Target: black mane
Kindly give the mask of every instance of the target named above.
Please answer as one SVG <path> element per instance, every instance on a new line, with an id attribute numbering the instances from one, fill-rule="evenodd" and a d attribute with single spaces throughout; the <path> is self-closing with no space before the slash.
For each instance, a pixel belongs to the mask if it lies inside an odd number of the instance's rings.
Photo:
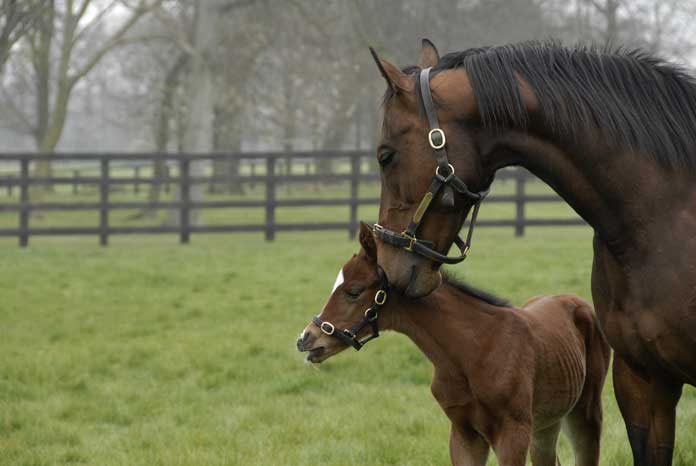
<path id="1" fill-rule="evenodd" d="M 443 283 L 453 287 L 458 290 L 477 299 L 481 300 L 493 306 L 505 307 L 509 307 L 511 306 L 508 300 L 496 296 L 488 292 L 476 288 L 464 282 L 443 270 L 442 273 L 443 279 Z"/>
<path id="2" fill-rule="evenodd" d="M 582 137 L 583 129 L 600 129 L 605 139 L 617 148 L 627 148 L 642 152 L 664 167 L 670 169 L 684 168 L 696 172 L 696 80 L 681 68 L 639 50 L 603 49 L 593 46 L 565 47 L 553 42 L 528 42 L 518 44 L 469 50 L 444 55 L 432 72 L 462 67 L 468 72 L 476 98 L 483 126 L 498 129 L 505 127 L 525 128 L 528 122 L 515 75 L 520 76 L 530 85 L 538 100 L 547 125 L 559 136 L 576 140 Z"/>

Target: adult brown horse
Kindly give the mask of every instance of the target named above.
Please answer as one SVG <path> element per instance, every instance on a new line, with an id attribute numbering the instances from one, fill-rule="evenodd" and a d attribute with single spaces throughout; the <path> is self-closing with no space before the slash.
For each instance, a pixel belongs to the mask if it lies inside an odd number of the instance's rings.
<path id="1" fill-rule="evenodd" d="M 383 135 L 377 154 L 383 176 L 381 196 L 378 259 L 392 283 L 409 296 L 425 296 L 440 284 L 439 263 L 452 244 L 472 205 L 477 205 L 499 168 L 515 165 L 524 166 L 555 189 L 594 230 L 593 299 L 603 330 L 615 352 L 613 367 L 615 394 L 626 425 L 635 466 L 670 466 L 675 436 L 675 411 L 684 383 L 696 385 L 696 84 L 692 78 L 678 68 L 641 52 L 603 51 L 590 48 L 565 48 L 553 43 L 527 43 L 447 54 L 441 58 L 432 43 L 424 40 L 419 65 L 402 70 L 372 53 L 389 86 L 384 103 Z M 431 93 L 434 104 L 423 106 Z"/>
<path id="2" fill-rule="evenodd" d="M 572 295 L 542 296 L 532 299 L 519 310 L 499 299 L 449 278 L 427 298 L 413 300 L 389 291 L 389 285 L 376 263 L 376 246 L 370 230 L 363 224 L 360 235 L 362 250 L 343 266 L 331 296 L 321 313 L 304 330 L 298 342 L 298 350 L 308 352 L 308 361 L 319 363 L 351 346 L 358 348 L 381 331 L 389 329 L 408 335 L 434 364 L 432 393 L 451 421 L 450 456 L 455 466 L 484 466 L 491 446 L 502 466 L 524 466 L 529 447 L 534 466 L 557 466 L 556 445 L 562 424 L 571 440 L 578 466 L 598 466 L 602 418 L 601 394 L 610 359 L 609 347 L 600 331 L 592 309 L 584 300 Z"/>

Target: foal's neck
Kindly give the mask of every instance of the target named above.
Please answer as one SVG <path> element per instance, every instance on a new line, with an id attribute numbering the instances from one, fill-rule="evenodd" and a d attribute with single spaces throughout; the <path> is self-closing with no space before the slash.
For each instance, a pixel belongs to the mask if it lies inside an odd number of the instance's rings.
<path id="1" fill-rule="evenodd" d="M 462 373 L 462 360 L 475 362 L 481 351 L 479 338 L 485 329 L 495 326 L 504 308 L 494 306 L 459 290 L 445 282 L 431 294 L 423 298 L 412 300 L 399 296 L 390 301 L 384 313 L 386 317 L 384 327 L 407 335 L 431 361 L 437 369 L 450 373 Z"/>

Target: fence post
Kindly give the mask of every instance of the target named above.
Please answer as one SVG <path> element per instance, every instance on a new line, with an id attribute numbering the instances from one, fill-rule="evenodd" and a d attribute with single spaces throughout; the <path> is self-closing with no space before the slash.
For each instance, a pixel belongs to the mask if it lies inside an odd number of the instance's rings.
<path id="1" fill-rule="evenodd" d="M 275 205 L 276 201 L 275 170 L 275 158 L 268 156 L 266 159 L 266 222 L 265 239 L 272 242 L 275 238 Z"/>
<path id="2" fill-rule="evenodd" d="M 135 166 L 134 169 L 134 179 L 135 177 L 134 184 L 134 194 L 139 194 L 140 189 L 140 184 L 139 180 L 140 174 L 140 166 Z"/>
<path id="3" fill-rule="evenodd" d="M 29 222 L 29 160 L 26 156 L 21 159 L 20 166 L 20 200 L 19 223 L 19 243 L 20 247 L 27 247 L 29 238 L 28 224 Z"/>
<path id="4" fill-rule="evenodd" d="M 526 174 L 523 170 L 518 168 L 516 172 L 515 182 L 516 184 L 516 190 L 515 203 L 516 207 L 515 226 L 515 236 L 520 237 L 524 236 L 525 224 L 525 192 Z"/>
<path id="5" fill-rule="evenodd" d="M 348 233 L 350 240 L 354 239 L 357 232 L 358 219 L 357 221 L 358 201 L 359 175 L 360 173 L 360 154 L 353 154 L 351 157 L 351 167 L 350 190 L 350 213 Z"/>
<path id="6" fill-rule="evenodd" d="M 256 183 L 255 179 L 256 175 L 256 161 L 255 159 L 251 159 L 250 164 L 250 175 L 251 179 L 250 184 L 250 190 L 254 190 Z"/>
<path id="7" fill-rule="evenodd" d="M 9 175 L 6 177 L 7 181 L 7 194 L 10 199 L 13 195 L 13 181 L 14 177 L 13 175 Z"/>
<path id="8" fill-rule="evenodd" d="M 164 189 L 165 193 L 169 194 L 170 192 L 170 167 L 167 165 L 165 160 L 165 164 L 163 168 L 164 182 Z"/>
<path id="9" fill-rule="evenodd" d="M 180 184 L 180 199 L 181 203 L 180 212 L 180 243 L 185 244 L 189 243 L 190 237 L 190 181 L 189 177 L 190 173 L 190 161 L 187 157 L 180 159 L 180 172 L 179 176 Z"/>
<path id="10" fill-rule="evenodd" d="M 73 194 L 77 194 L 78 192 L 78 182 L 75 180 L 80 177 L 80 171 L 78 170 L 73 170 L 73 175 L 72 192 Z"/>
<path id="11" fill-rule="evenodd" d="M 108 233 L 109 193 L 110 184 L 109 183 L 110 179 L 109 166 L 109 158 L 103 157 L 100 161 L 101 170 L 100 179 L 100 216 L 99 231 L 100 245 L 105 247 L 108 243 Z"/>

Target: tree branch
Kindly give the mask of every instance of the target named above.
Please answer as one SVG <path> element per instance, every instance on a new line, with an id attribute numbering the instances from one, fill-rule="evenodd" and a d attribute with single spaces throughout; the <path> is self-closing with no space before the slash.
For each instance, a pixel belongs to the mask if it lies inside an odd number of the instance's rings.
<path id="1" fill-rule="evenodd" d="M 107 42 L 103 44 L 87 62 L 84 66 L 75 72 L 68 80 L 70 87 L 74 86 L 77 82 L 92 70 L 111 49 L 118 45 L 123 36 L 132 28 L 143 15 L 157 7 L 161 4 L 162 0 L 159 0 L 148 7 L 145 6 L 145 1 L 141 2 L 139 7 L 135 10 L 131 16 L 116 32 Z"/>

